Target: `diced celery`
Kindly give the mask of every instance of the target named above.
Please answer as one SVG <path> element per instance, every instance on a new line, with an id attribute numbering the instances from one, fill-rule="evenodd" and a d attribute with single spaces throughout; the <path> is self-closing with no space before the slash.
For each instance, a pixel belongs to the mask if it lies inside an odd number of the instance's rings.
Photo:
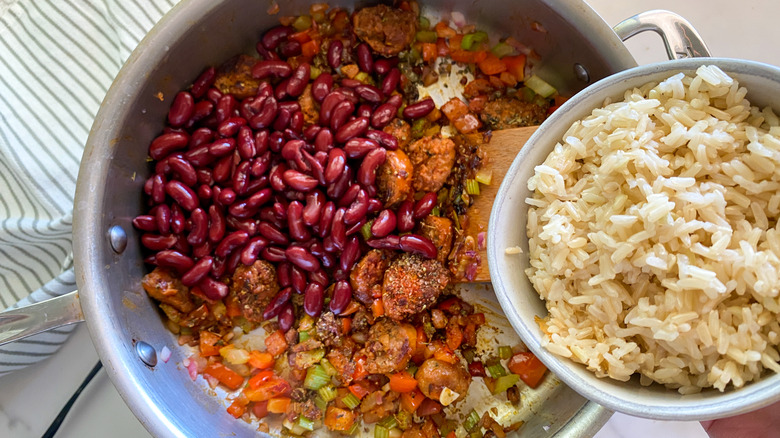
<path id="1" fill-rule="evenodd" d="M 374 433 L 374 438 L 389 438 L 389 429 L 385 427 L 378 424 L 375 426 Z"/>
<path id="2" fill-rule="evenodd" d="M 477 31 L 472 33 L 464 35 L 461 41 L 461 48 L 465 50 L 476 50 L 479 46 L 480 43 L 488 41 L 488 36 L 486 32 L 482 31 Z"/>
<path id="3" fill-rule="evenodd" d="M 331 401 L 335 399 L 337 395 L 337 390 L 332 386 L 324 386 L 317 390 L 319 395 L 326 403 Z"/>
<path id="4" fill-rule="evenodd" d="M 355 422 L 347 432 L 347 435 L 356 435 L 360 430 L 360 422 Z"/>
<path id="5" fill-rule="evenodd" d="M 299 342 L 303 342 L 309 339 L 310 337 L 309 332 L 305 330 L 299 332 Z"/>
<path id="6" fill-rule="evenodd" d="M 437 36 L 436 32 L 427 30 L 423 30 L 416 33 L 416 39 L 418 42 L 429 43 L 435 43 L 437 40 Z"/>
<path id="7" fill-rule="evenodd" d="M 439 206 L 435 206 L 431 212 L 431 215 L 436 216 L 441 216 L 441 212 Z"/>
<path id="8" fill-rule="evenodd" d="M 292 25 L 295 30 L 299 32 L 309 29 L 311 27 L 312 23 L 311 17 L 307 15 L 300 15 L 293 21 Z"/>
<path id="9" fill-rule="evenodd" d="M 354 409 L 358 406 L 360 405 L 360 401 L 354 394 L 350 393 L 349 393 L 342 398 L 342 402 L 350 409 Z"/>
<path id="10" fill-rule="evenodd" d="M 499 356 L 502 359 L 509 359 L 512 355 L 512 351 L 511 347 L 507 346 L 499 346 L 498 350 Z"/>
<path id="11" fill-rule="evenodd" d="M 492 170 L 483 168 L 483 169 L 478 170 L 476 174 L 474 179 L 481 184 L 490 185 L 492 181 Z"/>
<path id="12" fill-rule="evenodd" d="M 338 372 L 334 366 L 325 358 L 323 358 L 320 362 L 320 366 L 325 370 L 328 375 L 333 376 L 337 374 Z"/>
<path id="13" fill-rule="evenodd" d="M 494 46 L 491 50 L 492 53 L 498 57 L 501 58 L 505 56 L 508 56 L 514 53 L 514 48 L 508 44 L 500 42 Z"/>
<path id="14" fill-rule="evenodd" d="M 319 364 L 308 368 L 306 376 L 304 382 L 304 387 L 311 390 L 317 390 L 324 386 L 330 382 L 330 377 L 326 371 Z"/>
<path id="15" fill-rule="evenodd" d="M 478 195 L 480 194 L 479 183 L 474 179 L 467 179 L 465 182 L 465 186 L 466 192 L 470 195 Z"/>
<path id="16" fill-rule="evenodd" d="M 362 236 L 366 241 L 372 238 L 373 236 L 371 230 L 371 228 L 373 224 L 373 220 L 366 222 L 361 228 L 360 231 Z"/>
<path id="17" fill-rule="evenodd" d="M 319 396 L 315 397 L 314 398 L 314 403 L 317 407 L 319 409 L 324 412 L 327 408 L 328 404 L 328 402 L 324 400 Z M 323 388 L 319 389 L 322 390 L 322 389 Z"/>
<path id="18" fill-rule="evenodd" d="M 394 416 L 391 415 L 379 421 L 377 424 L 386 428 L 389 430 L 398 426 L 398 423 Z"/>
<path id="19" fill-rule="evenodd" d="M 475 356 L 475 352 L 473 349 L 469 348 L 468 349 L 464 349 L 463 348 L 462 353 L 467 362 L 470 363 L 474 361 Z"/>
<path id="20" fill-rule="evenodd" d="M 499 363 L 495 363 L 488 366 L 487 369 L 491 377 L 496 378 L 500 377 L 508 375 L 507 374 L 507 372 L 503 366 Z"/>
<path id="21" fill-rule="evenodd" d="M 556 89 L 551 85 L 542 79 L 535 75 L 531 75 L 530 77 L 526 78 L 524 82 L 525 86 L 529 88 L 538 94 L 545 98 L 549 97 L 555 93 Z"/>
<path id="22" fill-rule="evenodd" d="M 395 414 L 395 417 L 399 427 L 404 430 L 408 429 L 412 426 L 413 418 L 412 414 L 402 409 Z"/>
<path id="23" fill-rule="evenodd" d="M 418 19 L 418 28 L 426 30 L 430 28 L 430 23 L 429 19 L 424 16 L 420 16 Z"/>
<path id="24" fill-rule="evenodd" d="M 480 416 L 473 408 L 463 423 L 463 427 L 467 432 L 471 432 L 475 427 L 478 423 L 480 419 Z"/>
<path id="25" fill-rule="evenodd" d="M 493 394 L 499 394 L 504 392 L 518 383 L 520 379 L 520 376 L 515 374 L 509 374 L 496 378 L 493 390 Z"/>
<path id="26" fill-rule="evenodd" d="M 302 414 L 298 419 L 297 423 L 300 427 L 309 431 L 313 431 L 314 429 L 314 421 L 305 417 Z"/>

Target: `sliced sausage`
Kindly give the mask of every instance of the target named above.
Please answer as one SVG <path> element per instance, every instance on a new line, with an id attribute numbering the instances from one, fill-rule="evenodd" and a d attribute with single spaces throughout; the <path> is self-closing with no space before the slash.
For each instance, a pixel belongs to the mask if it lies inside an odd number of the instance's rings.
<path id="1" fill-rule="evenodd" d="M 256 95 L 261 80 L 254 78 L 251 73 L 252 67 L 257 63 L 258 59 L 247 55 L 242 54 L 232 58 L 224 63 L 217 69 L 214 86 L 224 94 L 232 94 L 235 98 L 239 100 Z"/>
<path id="2" fill-rule="evenodd" d="M 492 130 L 507 129 L 511 128 L 538 125 L 546 118 L 549 104 L 538 104 L 534 102 L 528 102 L 512 97 L 501 97 L 486 104 L 480 115 L 481 120 Z"/>
<path id="3" fill-rule="evenodd" d="M 262 315 L 266 307 L 279 290 L 279 285 L 277 279 L 276 270 L 272 264 L 263 260 L 257 260 L 250 266 L 239 264 L 232 277 L 231 288 L 231 293 L 234 293 L 242 311 L 243 316 L 251 322 L 260 322 L 263 320 Z"/>
<path id="4" fill-rule="evenodd" d="M 459 395 L 456 401 L 461 399 L 466 395 L 471 381 L 471 376 L 467 369 L 459 363 L 453 364 L 437 360 L 433 357 L 424 361 L 417 371 L 415 375 L 420 389 L 425 396 L 438 401 L 444 388 L 448 388 Z"/>
<path id="5" fill-rule="evenodd" d="M 453 236 L 453 230 L 452 221 L 448 218 L 429 215 L 422 220 L 419 227 L 419 234 L 431 240 L 438 250 L 437 260 L 443 263 L 445 263 L 452 248 Z"/>
<path id="6" fill-rule="evenodd" d="M 400 150 L 387 150 L 385 162 L 378 168 L 376 179 L 377 187 L 380 198 L 388 208 L 394 207 L 410 197 L 412 193 L 412 184 L 414 168 L 411 161 L 405 152 Z"/>
<path id="7" fill-rule="evenodd" d="M 384 250 L 374 249 L 366 254 L 355 266 L 350 273 L 350 283 L 353 289 L 353 296 L 361 302 L 365 304 L 371 304 L 376 298 L 381 297 L 382 289 L 382 283 L 385 271 L 390 264 L 392 252 Z"/>
<path id="8" fill-rule="evenodd" d="M 144 289 L 150 297 L 170 306 L 182 313 L 188 313 L 195 308 L 190 296 L 189 289 L 168 269 L 158 267 L 142 278 L 142 285 Z"/>
<path id="9" fill-rule="evenodd" d="M 414 167 L 413 185 L 414 191 L 436 192 L 444 185 L 455 163 L 456 153 L 456 145 L 450 138 L 434 137 L 424 137 L 410 144 L 407 149 L 407 153 Z"/>
<path id="10" fill-rule="evenodd" d="M 394 118 L 388 125 L 383 128 L 383 131 L 394 136 L 397 139 L 399 148 L 404 149 L 408 146 L 411 140 L 411 126 L 405 121 L 399 118 Z"/>
<path id="11" fill-rule="evenodd" d="M 442 263 L 435 259 L 427 259 L 414 254 L 405 253 L 393 261 L 385 272 L 382 288 L 382 295 L 385 313 L 389 317 L 395 320 L 403 320 L 424 310 L 435 303 L 437 299 L 449 282 L 449 273 Z"/>
<path id="12" fill-rule="evenodd" d="M 415 37 L 417 20 L 414 13 L 394 8 L 381 4 L 376 6 L 363 8 L 353 15 L 354 32 L 359 38 L 369 44 L 373 50 L 384 56 L 394 56 L 410 46 Z"/>
<path id="13" fill-rule="evenodd" d="M 405 368 L 412 356 L 411 340 L 409 335 L 416 330 L 408 324 L 402 324 L 386 318 L 381 318 L 369 330 L 368 339 L 363 350 L 367 358 L 365 368 L 370 374 L 385 374 L 399 371 Z"/>

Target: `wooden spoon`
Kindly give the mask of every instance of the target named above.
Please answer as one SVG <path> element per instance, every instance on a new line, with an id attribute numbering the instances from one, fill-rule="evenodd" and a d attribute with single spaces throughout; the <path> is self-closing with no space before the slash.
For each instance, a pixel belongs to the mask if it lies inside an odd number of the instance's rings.
<path id="1" fill-rule="evenodd" d="M 481 146 L 487 152 L 488 160 L 486 166 L 492 170 L 492 180 L 490 185 L 480 185 L 480 195 L 475 197 L 475 202 L 471 207 L 469 213 L 471 219 L 467 231 L 469 235 L 476 236 L 481 232 L 486 232 L 493 203 L 500 185 L 515 157 L 531 135 L 535 132 L 538 126 L 531 126 L 497 131 L 493 132 L 490 142 Z M 486 250 L 481 248 L 478 252 L 481 261 L 476 277 L 471 282 L 489 282 L 490 278 Z"/>

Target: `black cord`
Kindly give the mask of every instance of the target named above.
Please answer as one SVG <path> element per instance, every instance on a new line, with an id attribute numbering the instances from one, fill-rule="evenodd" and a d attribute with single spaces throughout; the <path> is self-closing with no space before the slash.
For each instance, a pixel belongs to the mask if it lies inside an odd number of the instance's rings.
<path id="1" fill-rule="evenodd" d="M 82 392 L 99 371 L 102 367 L 102 363 L 99 360 L 86 377 L 81 384 L 63 407 L 57 416 L 43 435 L 42 438 L 53 438 L 61 426 L 70 410 Z"/>

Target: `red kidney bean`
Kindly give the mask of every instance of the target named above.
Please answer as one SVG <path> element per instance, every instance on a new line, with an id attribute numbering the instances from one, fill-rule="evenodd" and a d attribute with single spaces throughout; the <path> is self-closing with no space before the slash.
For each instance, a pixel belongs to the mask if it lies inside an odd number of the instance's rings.
<path id="1" fill-rule="evenodd" d="M 386 149 L 379 147 L 369 152 L 362 161 L 357 173 L 357 179 L 359 183 L 365 187 L 371 186 L 374 184 L 376 177 L 376 170 L 386 161 Z"/>
<path id="2" fill-rule="evenodd" d="M 323 126 L 328 126 L 332 117 L 332 113 L 336 106 L 348 98 L 342 93 L 331 92 L 326 96 L 322 102 L 320 110 L 319 120 L 319 124 Z"/>
<path id="3" fill-rule="evenodd" d="M 376 249 L 385 249 L 396 250 L 400 249 L 400 237 L 397 235 L 389 235 L 383 238 L 373 239 L 366 240 L 366 242 L 369 247 Z"/>
<path id="4" fill-rule="evenodd" d="M 339 266 L 341 270 L 347 272 L 351 271 L 352 266 L 356 263 L 360 256 L 360 242 L 357 236 L 351 236 L 348 240 L 343 251 L 340 256 L 339 262 Z"/>
<path id="5" fill-rule="evenodd" d="M 270 29 L 264 33 L 261 39 L 262 44 L 267 50 L 271 51 L 277 48 L 277 47 L 282 41 L 286 40 L 288 36 L 295 32 L 292 27 L 279 25 L 274 27 Z"/>
<path id="6" fill-rule="evenodd" d="M 382 201 L 376 198 L 372 198 L 367 202 L 369 203 L 368 214 L 370 214 L 378 212 L 382 210 L 384 205 Z"/>
<path id="7" fill-rule="evenodd" d="M 255 179 L 251 179 L 247 187 L 246 195 L 251 195 L 268 186 L 268 175 L 263 175 Z M 254 162 L 253 165 L 254 167 Z"/>
<path id="8" fill-rule="evenodd" d="M 259 61 L 253 66 L 251 73 L 254 78 L 261 79 L 269 77 L 280 78 L 286 78 L 290 76 L 293 71 L 291 66 L 286 61 L 278 60 L 265 60 Z"/>
<path id="9" fill-rule="evenodd" d="M 430 259 L 434 259 L 437 257 L 438 251 L 435 245 L 431 241 L 431 240 L 423 236 L 412 234 L 408 234 L 400 237 L 399 241 L 401 250 L 406 252 L 418 254 Z"/>
<path id="10" fill-rule="evenodd" d="M 355 110 L 355 106 L 352 102 L 348 100 L 344 100 L 336 105 L 333 109 L 330 119 L 330 127 L 333 131 L 338 133 L 339 129 L 347 122 L 349 118 Z"/>
<path id="11" fill-rule="evenodd" d="M 386 101 L 386 103 L 393 105 L 396 109 L 396 110 L 402 106 L 403 102 L 403 97 L 399 94 L 394 94 L 389 97 Z"/>
<path id="12" fill-rule="evenodd" d="M 268 150 L 269 144 L 269 131 L 264 129 L 262 130 L 258 130 L 255 134 L 254 141 L 257 155 L 261 155 L 265 154 Z"/>
<path id="13" fill-rule="evenodd" d="M 157 220 L 155 216 L 151 215 L 139 215 L 134 218 L 132 222 L 135 227 L 136 228 L 143 231 L 154 232 L 158 231 L 157 224 Z"/>
<path id="14" fill-rule="evenodd" d="M 208 235 L 209 227 L 209 215 L 201 208 L 197 208 L 191 212 L 190 218 L 191 224 L 190 232 L 187 237 L 187 242 L 194 246 L 202 245 L 205 242 Z"/>
<path id="15" fill-rule="evenodd" d="M 272 168 L 269 175 L 269 182 L 272 188 L 280 193 L 286 189 L 286 185 L 283 178 L 283 174 L 288 170 L 287 164 L 281 163 L 273 167 Z"/>
<path id="16" fill-rule="evenodd" d="M 185 230 L 186 224 L 186 219 L 183 211 L 178 204 L 172 204 L 171 209 L 171 214 L 170 229 L 172 233 L 177 234 L 181 234 Z"/>
<path id="17" fill-rule="evenodd" d="M 239 106 L 239 116 L 240 116 L 247 120 L 251 119 L 255 115 L 256 115 L 259 109 L 255 109 L 255 101 L 258 99 L 251 97 L 243 99 Z"/>
<path id="18" fill-rule="evenodd" d="M 339 208 L 334 214 L 333 219 L 331 225 L 331 232 L 330 236 L 332 240 L 333 246 L 342 251 L 345 246 L 347 238 L 346 237 L 346 225 L 344 221 L 345 208 Z"/>
<path id="19" fill-rule="evenodd" d="M 150 143 L 149 152 L 150 157 L 155 160 L 160 160 L 164 158 L 172 152 L 187 147 L 189 142 L 189 137 L 186 133 L 178 132 L 170 132 L 159 135 Z"/>
<path id="20" fill-rule="evenodd" d="M 322 104 L 326 97 L 331 93 L 333 85 L 333 76 L 329 73 L 323 71 L 312 83 L 312 90 L 311 88 L 312 97 L 316 102 Z"/>
<path id="21" fill-rule="evenodd" d="M 191 89 L 192 97 L 199 98 L 205 94 L 208 89 L 212 86 L 215 80 L 216 76 L 216 69 L 213 67 L 208 67 L 203 71 L 193 83 Z"/>
<path id="22" fill-rule="evenodd" d="M 209 153 L 209 144 L 204 144 L 191 149 L 184 153 L 184 158 L 192 164 L 192 165 L 197 167 L 206 166 L 214 162 L 216 157 Z"/>
<path id="23" fill-rule="evenodd" d="M 268 142 L 268 146 L 271 151 L 276 153 L 280 152 L 282 145 L 287 141 L 282 133 L 278 132 L 274 132 L 269 135 Z"/>
<path id="24" fill-rule="evenodd" d="M 194 109 L 194 100 L 192 94 L 186 91 L 182 91 L 177 93 L 169 110 L 168 115 L 168 121 L 171 126 L 178 127 L 186 123 L 192 116 Z"/>
<path id="25" fill-rule="evenodd" d="M 218 134 L 224 137 L 231 137 L 235 136 L 238 131 L 242 126 L 246 125 L 247 121 L 243 117 L 237 116 L 226 118 L 222 123 L 220 123 L 217 129 Z"/>
<path id="26" fill-rule="evenodd" d="M 386 149 L 391 150 L 396 150 L 398 147 L 398 142 L 397 138 L 393 135 L 383 131 L 379 130 L 368 130 L 365 135 L 365 137 L 375 141 L 380 145 Z"/>
<path id="27" fill-rule="evenodd" d="M 234 216 L 227 216 L 225 220 L 227 226 L 234 230 L 242 230 L 247 232 L 251 237 L 257 234 L 258 225 L 258 221 L 252 217 L 246 218 L 238 218 Z"/>
<path id="28" fill-rule="evenodd" d="M 362 83 L 354 87 L 355 92 L 357 93 L 359 97 L 369 102 L 373 103 L 377 103 L 381 102 L 384 96 L 381 91 L 376 87 L 372 85 Z"/>
<path id="29" fill-rule="evenodd" d="M 281 101 L 287 97 L 288 97 L 287 88 L 290 80 L 289 78 L 283 80 L 275 87 L 273 96 L 275 97 L 277 101 Z"/>
<path id="30" fill-rule="evenodd" d="M 372 106 L 372 105 L 365 103 L 359 106 L 356 111 L 356 117 L 365 117 L 370 119 L 371 116 L 374 110 Z"/>
<path id="31" fill-rule="evenodd" d="M 279 56 L 273 51 L 270 51 L 263 46 L 262 41 L 258 41 L 255 47 L 258 53 L 262 59 L 267 60 L 278 60 Z"/>
<path id="32" fill-rule="evenodd" d="M 171 268 L 180 273 L 184 273 L 194 266 L 194 262 L 192 258 L 178 251 L 170 250 L 165 250 L 158 252 L 155 256 L 156 262 L 159 266 Z"/>
<path id="33" fill-rule="evenodd" d="M 341 40 L 333 39 L 328 49 L 327 56 L 327 61 L 329 66 L 334 69 L 338 69 L 340 67 L 342 60 L 342 54 L 344 46 Z"/>
<path id="34" fill-rule="evenodd" d="M 257 130 L 269 127 L 273 122 L 277 116 L 278 108 L 277 99 L 272 96 L 265 99 L 261 108 L 257 115 L 250 119 L 249 124 L 253 129 Z"/>
<path id="35" fill-rule="evenodd" d="M 291 40 L 282 41 L 279 45 L 278 50 L 280 55 L 284 58 L 289 58 L 300 55 L 302 51 L 302 47 L 301 43 L 295 40 Z"/>
<path id="36" fill-rule="evenodd" d="M 165 186 L 165 193 L 167 194 L 183 208 L 188 211 L 191 211 L 198 207 L 199 203 L 199 199 L 193 190 L 180 181 L 173 180 L 166 183 Z"/>
<path id="37" fill-rule="evenodd" d="M 403 201 L 399 207 L 396 212 L 397 220 L 397 227 L 399 232 L 403 233 L 411 231 L 414 227 L 415 223 L 414 218 L 414 203 L 411 201 Z"/>
<path id="38" fill-rule="evenodd" d="M 154 186 L 154 175 L 146 180 L 143 187 L 144 193 L 150 196 L 152 195 L 152 191 Z"/>
<path id="39" fill-rule="evenodd" d="M 342 87 L 353 88 L 357 86 L 358 85 L 362 84 L 362 82 L 356 79 L 347 78 L 343 78 L 339 81 Z"/>
<path id="40" fill-rule="evenodd" d="M 295 314 L 294 309 L 291 303 L 287 303 L 282 309 L 278 317 L 278 322 L 279 326 L 282 331 L 287 332 L 293 326 L 295 319 Z"/>
<path id="41" fill-rule="evenodd" d="M 350 101 L 351 103 L 356 104 L 359 102 L 359 98 L 357 94 L 353 89 L 346 87 L 342 87 L 333 91 L 334 94 L 342 95 L 345 99 Z"/>
<path id="42" fill-rule="evenodd" d="M 277 247 L 272 246 L 268 246 L 261 251 L 261 257 L 267 261 L 274 263 L 277 263 L 287 261 L 284 249 Z"/>
<path id="43" fill-rule="evenodd" d="M 305 162 L 307 163 L 310 169 L 311 174 L 316 178 L 319 184 L 323 185 L 327 184 L 325 180 L 324 175 L 325 170 L 323 162 L 326 162 L 327 158 L 327 154 L 323 152 L 318 152 L 318 156 L 315 157 L 304 151 L 302 154 Z"/>
<path id="44" fill-rule="evenodd" d="M 308 278 L 310 282 L 318 284 L 324 288 L 330 284 L 330 279 L 327 273 L 324 269 L 319 269 L 319 270 L 308 273 Z"/>
<path id="45" fill-rule="evenodd" d="M 287 211 L 289 203 L 282 195 L 276 194 L 274 197 L 275 201 L 272 207 L 274 213 L 277 218 L 283 221 L 287 221 Z"/>
<path id="46" fill-rule="evenodd" d="M 265 204 L 272 199 L 273 192 L 270 188 L 265 188 L 258 191 L 246 199 L 247 206 L 251 208 L 256 208 L 261 206 Z"/>
<path id="47" fill-rule="evenodd" d="M 287 109 L 291 114 L 301 109 L 300 105 L 297 101 L 293 100 L 288 100 L 290 101 L 284 101 L 278 102 L 278 107 L 280 110 L 283 109 Z"/>
<path id="48" fill-rule="evenodd" d="M 368 210 L 368 197 L 364 189 L 360 189 L 355 199 L 345 211 L 344 218 L 345 225 L 352 225 L 359 222 L 360 220 L 365 218 Z"/>
<path id="49" fill-rule="evenodd" d="M 232 176 L 232 188 L 235 193 L 241 196 L 245 195 L 247 192 L 249 180 L 249 175 L 252 162 L 248 161 L 242 161 L 236 168 Z"/>
<path id="50" fill-rule="evenodd" d="M 296 133 L 302 133 L 305 122 L 305 117 L 301 111 L 297 111 L 292 114 L 289 125 L 289 129 Z"/>
<path id="51" fill-rule="evenodd" d="M 197 191 L 198 198 L 202 200 L 202 201 L 209 200 L 212 198 L 212 190 L 210 186 L 206 184 L 202 184 L 198 186 Z"/>
<path id="52" fill-rule="evenodd" d="M 244 200 L 229 205 L 228 210 L 229 215 L 233 216 L 237 218 L 248 218 L 254 216 L 257 212 L 258 208 L 250 206 L 248 202 Z"/>
<path id="53" fill-rule="evenodd" d="M 287 236 L 278 228 L 274 225 L 270 223 L 265 221 L 261 221 L 258 225 L 258 233 L 267 239 L 271 242 L 276 243 L 282 245 L 288 245 L 290 242 Z"/>
<path id="54" fill-rule="evenodd" d="M 222 96 L 222 93 L 216 88 L 212 86 L 206 92 L 206 98 L 214 104 L 216 105 L 216 104 Z"/>
<path id="55" fill-rule="evenodd" d="M 213 264 L 213 258 L 209 256 L 204 256 L 195 263 L 182 275 L 181 280 L 184 285 L 188 287 L 194 286 L 198 283 L 211 271 Z"/>
<path id="56" fill-rule="evenodd" d="M 276 269 L 278 283 L 279 283 L 280 287 L 285 288 L 291 285 L 291 264 L 287 262 L 283 262 L 278 265 Z"/>
<path id="57" fill-rule="evenodd" d="M 318 182 L 315 178 L 295 170 L 286 170 L 282 175 L 284 182 L 293 189 L 303 192 L 309 191 L 318 186 Z"/>
<path id="58" fill-rule="evenodd" d="M 379 144 L 375 141 L 367 138 L 359 138 L 350 139 L 344 146 L 343 149 L 348 158 L 355 159 L 362 158 L 371 151 L 379 148 Z"/>
<path id="59" fill-rule="evenodd" d="M 402 113 L 403 117 L 410 119 L 416 119 L 424 117 L 428 115 L 435 107 L 434 101 L 430 98 L 427 98 L 405 107 Z"/>
<path id="60" fill-rule="evenodd" d="M 437 203 L 438 199 L 436 192 L 430 192 L 426 194 L 414 204 L 413 211 L 413 216 L 415 220 L 419 220 L 429 215 L 433 210 Z"/>
<path id="61" fill-rule="evenodd" d="M 294 290 L 299 294 L 304 292 L 306 288 L 307 283 L 307 279 L 306 272 L 297 266 L 293 265 L 290 272 L 291 276 L 291 285 Z"/>
<path id="62" fill-rule="evenodd" d="M 196 185 L 198 181 L 197 174 L 193 166 L 187 161 L 181 157 L 176 156 L 172 156 L 167 159 L 168 164 L 173 172 L 177 174 L 180 181 L 181 181 L 186 185 L 191 187 Z"/>
<path id="63" fill-rule="evenodd" d="M 393 65 L 389 60 L 385 59 L 379 59 L 374 62 L 374 72 L 381 76 L 387 74 L 393 66 Z"/>
<path id="64" fill-rule="evenodd" d="M 379 129 L 383 128 L 389 124 L 396 115 L 397 109 L 395 106 L 389 103 L 383 103 L 374 111 L 371 117 L 371 125 L 375 128 Z"/>
<path id="65" fill-rule="evenodd" d="M 177 240 L 176 242 L 171 249 L 176 250 L 184 254 L 190 254 L 192 249 L 191 245 L 185 240 L 187 239 L 179 238 L 177 236 Z"/>
<path id="66" fill-rule="evenodd" d="M 240 157 L 245 160 L 255 157 L 257 153 L 255 138 L 250 127 L 244 125 L 239 128 L 236 139 L 237 149 Z"/>
<path id="67" fill-rule="evenodd" d="M 271 152 L 267 150 L 264 154 L 254 159 L 250 168 L 250 175 L 256 178 L 260 178 L 267 177 L 266 173 L 270 167 L 271 163 Z"/>
<path id="68" fill-rule="evenodd" d="M 290 246 L 285 251 L 286 259 L 296 266 L 306 271 L 312 272 L 318 270 L 320 267 L 320 261 L 315 257 L 305 248 L 297 246 Z"/>
<path id="69" fill-rule="evenodd" d="M 302 219 L 304 224 L 311 227 L 319 223 L 319 222 L 325 201 L 325 195 L 320 191 L 316 190 L 308 193 L 306 197 L 306 203 L 302 213 Z"/>
<path id="70" fill-rule="evenodd" d="M 160 204 L 154 208 L 155 215 L 155 219 L 157 224 L 157 228 L 161 234 L 167 234 L 170 232 L 171 214 L 171 208 L 164 204 Z"/>
<path id="71" fill-rule="evenodd" d="M 346 165 L 346 155 L 342 149 L 338 148 L 333 148 L 328 154 L 328 159 L 324 174 L 324 178 L 327 184 L 330 184 L 337 180 L 342 174 Z"/>
<path id="72" fill-rule="evenodd" d="M 315 139 L 318 134 L 322 129 L 322 127 L 318 125 L 314 124 L 315 125 L 309 125 L 306 129 L 302 131 L 302 135 L 305 140 L 310 143 L 313 143 Z"/>
<path id="73" fill-rule="evenodd" d="M 289 79 L 286 89 L 287 94 L 294 97 L 300 96 L 303 92 L 310 79 L 311 67 L 309 63 L 303 62 L 296 67 Z"/>
<path id="74" fill-rule="evenodd" d="M 318 236 L 322 238 L 329 234 L 332 221 L 336 210 L 336 205 L 331 201 L 327 201 L 322 208 L 322 210 L 317 227 L 319 228 Z"/>
<path id="75" fill-rule="evenodd" d="M 221 241 L 219 243 L 215 249 L 215 255 L 222 258 L 226 257 L 238 248 L 246 244 L 249 239 L 249 233 L 243 230 L 237 230 L 229 234 Z"/>
<path id="76" fill-rule="evenodd" d="M 231 205 L 235 202 L 237 197 L 236 193 L 233 189 L 229 188 L 223 188 L 218 195 L 217 202 L 221 205 L 226 207 Z"/>
<path id="77" fill-rule="evenodd" d="M 225 217 L 220 207 L 216 205 L 209 206 L 208 217 L 209 221 L 208 228 L 208 237 L 210 242 L 215 243 L 221 241 L 224 236 L 226 228 Z"/>
<path id="78" fill-rule="evenodd" d="M 301 158 L 301 151 L 305 144 L 303 140 L 294 139 L 286 142 L 282 148 L 281 153 L 283 159 L 290 161 L 299 161 Z"/>
<path id="79" fill-rule="evenodd" d="M 154 203 L 159 204 L 163 203 L 165 201 L 166 193 L 165 189 L 166 181 L 163 175 L 157 174 L 152 177 L 153 182 L 151 196 Z"/>
<path id="80" fill-rule="evenodd" d="M 257 236 L 250 239 L 244 247 L 241 252 L 241 257 L 240 259 L 241 263 L 247 266 L 251 266 L 256 260 L 262 250 L 268 245 L 268 241 L 262 237 Z"/>
<path id="81" fill-rule="evenodd" d="M 345 207 L 353 203 L 357 197 L 361 189 L 359 184 L 351 184 L 342 197 L 339 198 L 337 204 L 340 207 Z"/>
<path id="82" fill-rule="evenodd" d="M 317 283 L 310 283 L 307 287 L 304 296 L 304 310 L 309 316 L 316 317 L 322 310 L 324 299 L 324 290 L 323 286 Z"/>
<path id="83" fill-rule="evenodd" d="M 212 156 L 217 157 L 221 157 L 227 155 L 235 149 L 236 143 L 235 138 L 221 138 L 223 139 L 218 139 L 209 145 L 209 152 Z"/>
<path id="84" fill-rule="evenodd" d="M 153 251 L 159 251 L 171 248 L 175 245 L 178 239 L 175 235 L 163 235 L 146 233 L 141 236 L 141 241 L 143 246 Z"/>
<path id="85" fill-rule="evenodd" d="M 369 119 L 366 117 L 359 117 L 342 125 L 336 132 L 335 137 L 335 141 L 339 143 L 344 143 L 353 138 L 363 135 L 369 127 Z M 334 108 L 334 116 L 336 110 Z"/>
<path id="86" fill-rule="evenodd" d="M 227 285 L 209 276 L 204 276 L 202 280 L 197 285 L 207 298 L 214 301 L 219 300 L 227 296 L 229 289 Z"/>
<path id="87" fill-rule="evenodd" d="M 193 107 L 193 111 L 189 121 L 190 123 L 194 123 L 204 119 L 211 115 L 214 109 L 214 104 L 207 100 L 202 100 L 195 103 Z"/>
<path id="88" fill-rule="evenodd" d="M 217 101 L 216 106 L 214 113 L 218 123 L 221 123 L 231 117 L 232 117 L 235 110 L 237 106 L 237 102 L 234 96 L 230 94 L 225 94 Z"/>
<path id="89" fill-rule="evenodd" d="M 346 165 L 341 175 L 335 182 L 331 184 L 327 187 L 326 194 L 332 199 L 340 199 L 346 192 L 350 187 L 354 171 L 348 166 L 350 165 Z"/>
<path id="90" fill-rule="evenodd" d="M 154 173 L 157 174 L 169 175 L 171 173 L 171 169 L 168 163 L 170 159 L 175 156 L 181 157 L 181 153 L 176 153 L 172 154 L 161 160 L 156 162 L 155 165 Z"/>
<path id="91" fill-rule="evenodd" d="M 371 50 L 366 43 L 362 43 L 357 46 L 356 50 L 356 54 L 358 65 L 362 71 L 369 73 L 373 73 L 373 58 L 371 54 Z"/>
<path id="92" fill-rule="evenodd" d="M 352 287 L 348 281 L 341 280 L 335 283 L 333 290 L 333 295 L 329 305 L 330 310 L 336 315 L 340 315 L 346 309 L 350 302 L 352 297 Z"/>
<path id="93" fill-rule="evenodd" d="M 285 287 L 276 294 L 269 303 L 264 310 L 262 316 L 264 320 L 268 320 L 278 316 L 281 312 L 285 305 L 289 302 L 292 295 L 292 291 L 290 287 Z"/>
<path id="94" fill-rule="evenodd" d="M 298 201 L 294 201 L 289 204 L 287 211 L 288 229 L 292 239 L 299 241 L 304 241 L 311 238 L 311 234 L 303 222 L 303 204 Z"/>
<path id="95" fill-rule="evenodd" d="M 392 210 L 384 208 L 374 220 L 371 227 L 371 234 L 376 237 L 379 238 L 385 237 L 394 231 L 396 227 L 396 215 Z"/>
<path id="96" fill-rule="evenodd" d="M 400 82 L 401 74 L 400 70 L 397 68 L 392 68 L 383 79 L 380 89 L 383 94 L 389 96 L 396 90 Z"/>
<path id="97" fill-rule="evenodd" d="M 287 109 L 279 109 L 275 120 L 272 126 L 274 130 L 278 131 L 282 131 L 288 127 L 291 117 L 291 112 Z"/>
<path id="98" fill-rule="evenodd" d="M 198 246 L 193 247 L 192 254 L 196 259 L 204 257 L 210 255 L 213 248 L 213 244 L 207 241 L 203 244 Z"/>
<path id="99" fill-rule="evenodd" d="M 317 134 L 314 141 L 315 150 L 319 152 L 326 152 L 330 151 L 333 147 L 334 143 L 334 138 L 331 130 L 327 128 L 322 128 Z"/>
<path id="100" fill-rule="evenodd" d="M 346 236 L 350 236 L 361 231 L 362 227 L 367 223 L 367 217 L 363 217 L 363 218 L 358 221 L 358 222 L 354 224 L 349 226 L 346 231 Z"/>
<path id="101" fill-rule="evenodd" d="M 328 236 L 323 239 L 323 248 L 327 253 L 332 254 L 336 253 L 340 251 L 335 245 L 331 236 Z"/>

